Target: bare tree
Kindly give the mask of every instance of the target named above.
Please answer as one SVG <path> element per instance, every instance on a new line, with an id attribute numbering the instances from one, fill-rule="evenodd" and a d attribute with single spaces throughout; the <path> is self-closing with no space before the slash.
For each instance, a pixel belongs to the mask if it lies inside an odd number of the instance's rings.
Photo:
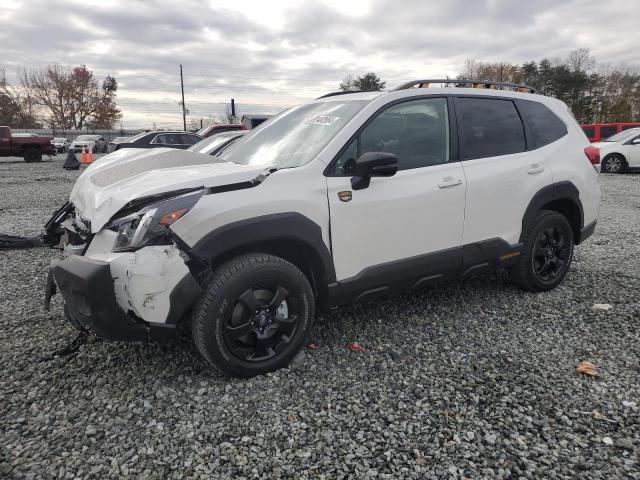
<path id="1" fill-rule="evenodd" d="M 19 128 L 37 128 L 42 126 L 38 120 L 38 106 L 32 91 L 23 85 L 17 86 L 13 86 L 8 83 L 4 74 L 0 80 L 0 124 L 5 125 L 10 125 Z"/>
<path id="2" fill-rule="evenodd" d="M 96 128 L 113 128 L 121 117 L 121 113 L 115 102 L 115 98 L 118 86 L 115 78 L 107 76 L 100 87 L 93 73 L 84 65 L 77 66 L 71 69 L 58 65 L 51 65 L 42 70 L 23 71 L 20 77 L 21 87 L 32 93 L 37 105 L 43 106 L 47 113 L 43 120 L 53 128 L 72 128 L 79 129 L 89 126 Z"/>

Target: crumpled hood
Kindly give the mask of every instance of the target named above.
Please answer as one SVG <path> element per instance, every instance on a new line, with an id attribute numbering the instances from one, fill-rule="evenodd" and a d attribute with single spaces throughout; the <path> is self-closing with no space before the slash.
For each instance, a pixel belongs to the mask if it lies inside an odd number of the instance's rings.
<path id="1" fill-rule="evenodd" d="M 90 220 L 92 233 L 96 233 L 123 207 L 132 200 L 153 195 L 191 188 L 220 186 L 253 180 L 265 170 L 265 166 L 247 166 L 226 162 L 215 157 L 183 150 L 166 148 L 156 149 L 121 149 L 100 159 L 88 167 L 77 180 L 70 194 L 70 200 L 81 217 Z"/>

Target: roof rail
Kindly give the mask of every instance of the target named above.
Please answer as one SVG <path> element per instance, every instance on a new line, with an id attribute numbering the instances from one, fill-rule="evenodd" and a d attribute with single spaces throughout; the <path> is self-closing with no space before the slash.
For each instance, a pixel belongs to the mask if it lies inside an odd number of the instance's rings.
<path id="1" fill-rule="evenodd" d="M 370 92 L 372 91 L 360 90 L 348 90 L 346 91 L 337 91 L 325 94 L 321 96 L 316 98 L 316 99 L 320 99 L 328 97 L 336 96 L 340 95 L 356 93 L 361 93 Z"/>
<path id="2" fill-rule="evenodd" d="M 519 92 L 537 94 L 538 92 L 533 88 L 524 84 L 511 83 L 505 82 L 497 82 L 484 80 L 464 79 L 427 79 L 423 80 L 416 80 L 404 83 L 397 87 L 393 91 L 403 90 L 411 88 L 428 88 L 430 84 L 434 83 L 449 84 L 459 84 L 470 85 L 474 88 L 501 89 L 507 87 Z"/>

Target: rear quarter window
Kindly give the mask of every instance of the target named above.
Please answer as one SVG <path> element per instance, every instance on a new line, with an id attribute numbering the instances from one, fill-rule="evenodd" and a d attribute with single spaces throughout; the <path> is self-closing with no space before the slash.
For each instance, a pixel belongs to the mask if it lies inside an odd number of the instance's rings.
<path id="1" fill-rule="evenodd" d="M 518 102 L 518 106 L 526 118 L 533 135 L 537 147 L 541 147 L 553 142 L 561 138 L 567 134 L 567 129 L 565 124 L 549 109 L 541 103 L 523 100 Z"/>

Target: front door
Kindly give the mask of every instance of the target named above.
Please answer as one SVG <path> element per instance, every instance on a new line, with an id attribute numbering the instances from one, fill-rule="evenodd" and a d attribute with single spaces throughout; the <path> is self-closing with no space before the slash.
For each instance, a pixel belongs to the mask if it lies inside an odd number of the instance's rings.
<path id="1" fill-rule="evenodd" d="M 377 284 L 386 285 L 405 278 L 435 277 L 457 271 L 460 265 L 466 182 L 461 165 L 456 161 L 450 162 L 450 132 L 447 99 L 431 97 L 394 104 L 381 112 L 347 145 L 337 160 L 334 169 L 327 179 L 330 214 L 332 251 L 338 281 L 362 281 L 367 288 Z M 398 155 L 400 169 L 393 177 L 374 177 L 367 188 L 353 191 L 350 182 L 355 160 L 364 152 L 383 151 Z"/>

